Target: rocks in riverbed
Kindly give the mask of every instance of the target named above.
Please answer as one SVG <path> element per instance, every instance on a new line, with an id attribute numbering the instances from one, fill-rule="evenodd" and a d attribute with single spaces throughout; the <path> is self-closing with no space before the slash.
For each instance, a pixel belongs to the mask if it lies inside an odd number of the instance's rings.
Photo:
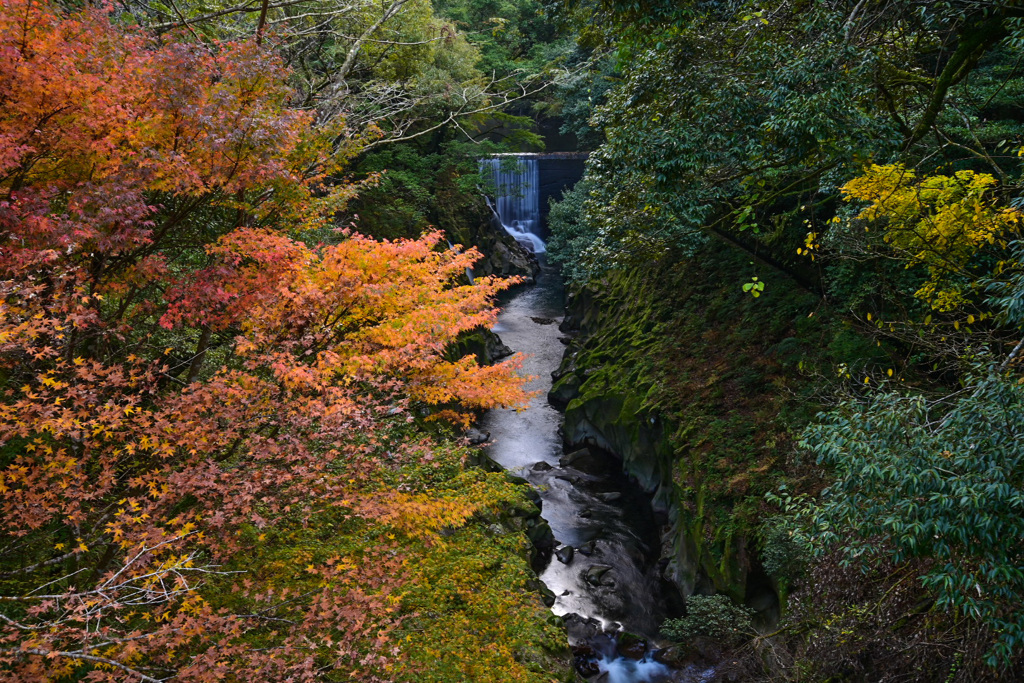
<path id="1" fill-rule="evenodd" d="M 532 545 L 531 552 L 531 566 L 535 572 L 539 572 L 546 566 L 557 543 L 550 528 L 549 524 L 540 517 L 526 519 L 526 534 Z"/>
<path id="2" fill-rule="evenodd" d="M 570 644 L 573 648 L 580 647 L 590 647 L 589 643 L 597 636 L 603 632 L 601 623 L 593 618 L 585 618 L 578 614 L 574 613 L 568 613 L 563 618 Z"/>
<path id="3" fill-rule="evenodd" d="M 638 660 L 643 659 L 647 652 L 648 643 L 645 639 L 631 633 L 624 632 L 619 635 L 616 648 L 618 654 L 629 659 Z"/>
<path id="4" fill-rule="evenodd" d="M 588 584 L 595 586 L 608 585 L 613 580 L 609 573 L 612 569 L 610 565 L 594 564 L 585 571 L 584 578 Z"/>
<path id="5" fill-rule="evenodd" d="M 538 472 L 551 471 L 549 470 L 553 469 L 550 464 L 544 461 L 540 461 L 531 466 L 531 470 Z"/>
<path id="6" fill-rule="evenodd" d="M 556 597 L 552 591 L 547 586 L 541 582 L 537 582 L 539 583 L 538 589 L 541 594 L 543 604 L 550 609 L 556 602 Z"/>
<path id="7" fill-rule="evenodd" d="M 589 657 L 577 655 L 574 659 L 574 667 L 577 673 L 584 678 L 589 678 L 596 675 L 601 672 L 598 663 Z"/>
<path id="8" fill-rule="evenodd" d="M 591 540 L 579 546 L 577 550 L 580 554 L 586 556 L 591 556 L 595 552 L 596 546 L 596 540 Z"/>
<path id="9" fill-rule="evenodd" d="M 574 548 L 568 544 L 555 551 L 555 557 L 562 563 L 567 565 L 572 562 L 574 555 Z"/>
<path id="10" fill-rule="evenodd" d="M 553 324 L 557 322 L 556 320 L 550 318 L 538 317 L 531 316 L 531 319 L 534 323 L 542 325 L 549 325 Z"/>
<path id="11" fill-rule="evenodd" d="M 604 502 L 609 503 L 616 502 L 622 499 L 623 495 L 621 492 L 606 492 L 595 494 L 595 497 Z"/>

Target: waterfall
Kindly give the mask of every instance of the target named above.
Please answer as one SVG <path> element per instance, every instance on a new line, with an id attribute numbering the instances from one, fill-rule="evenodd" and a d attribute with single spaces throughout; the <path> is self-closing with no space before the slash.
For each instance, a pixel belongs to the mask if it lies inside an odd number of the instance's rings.
<path id="1" fill-rule="evenodd" d="M 540 226 L 539 185 L 539 168 L 537 159 L 491 157 L 480 161 L 480 171 L 486 180 L 489 176 L 495 188 L 496 200 L 492 206 L 505 230 L 530 252 L 536 254 L 545 252 L 545 244 L 539 236 Z"/>

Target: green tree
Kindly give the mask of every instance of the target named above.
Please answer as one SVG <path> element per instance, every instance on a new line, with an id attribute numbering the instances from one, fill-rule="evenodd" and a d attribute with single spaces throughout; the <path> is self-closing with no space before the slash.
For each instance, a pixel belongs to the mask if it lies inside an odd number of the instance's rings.
<path id="1" fill-rule="evenodd" d="M 815 455 L 819 463 L 834 469 L 836 479 L 808 514 L 812 539 L 819 551 L 838 546 L 849 562 L 868 564 L 885 559 L 900 563 L 916 557 L 931 560 L 920 581 L 935 598 L 935 607 L 972 618 L 989 626 L 994 642 L 987 661 L 993 665 L 1009 662 L 1024 646 L 1024 551 L 1016 540 L 1024 536 L 1024 387 L 997 367 L 981 370 L 960 393 L 936 399 L 883 390 L 866 402 L 848 401 L 805 430 L 801 445 Z"/>

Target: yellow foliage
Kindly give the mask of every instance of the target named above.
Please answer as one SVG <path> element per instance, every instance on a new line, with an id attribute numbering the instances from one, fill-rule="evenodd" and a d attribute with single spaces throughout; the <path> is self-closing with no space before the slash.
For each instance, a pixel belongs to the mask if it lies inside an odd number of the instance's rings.
<path id="1" fill-rule="evenodd" d="M 998 207 L 990 194 L 997 182 L 993 176 L 967 170 L 948 175 L 938 175 L 919 178 L 913 170 L 897 165 L 871 165 L 863 175 L 847 183 L 842 189 L 848 200 L 866 201 L 870 204 L 859 213 L 858 218 L 882 224 L 883 239 L 906 259 L 907 266 L 924 265 L 930 276 L 914 295 L 936 310 L 949 313 L 965 304 L 965 288 L 971 281 L 968 269 L 969 261 L 989 244 L 1004 246 L 1008 238 L 1017 231 L 1022 215 L 1018 210 Z"/>

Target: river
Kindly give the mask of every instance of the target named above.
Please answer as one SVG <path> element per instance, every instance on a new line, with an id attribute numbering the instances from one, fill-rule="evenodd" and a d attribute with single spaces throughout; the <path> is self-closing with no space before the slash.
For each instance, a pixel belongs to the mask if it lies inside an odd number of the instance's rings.
<path id="1" fill-rule="evenodd" d="M 505 304 L 494 330 L 512 350 L 526 355 L 521 372 L 533 378 L 527 388 L 538 393 L 525 410 L 493 410 L 484 416 L 479 427 L 490 433 L 489 456 L 506 469 L 526 479 L 540 493 L 543 515 L 560 547 L 539 577 L 556 596 L 552 611 L 566 618 L 578 673 L 606 683 L 658 683 L 664 681 L 701 680 L 705 676 L 672 670 L 655 659 L 659 625 L 669 614 L 668 606 L 679 602 L 666 592 L 657 567 L 659 540 L 655 518 L 645 493 L 621 473 L 618 463 L 608 454 L 586 450 L 565 455 L 560 434 L 562 415 L 546 401 L 552 382 L 551 373 L 558 368 L 565 348 L 558 326 L 564 311 L 564 291 L 559 275 L 545 266 L 533 286 L 518 289 Z"/>

